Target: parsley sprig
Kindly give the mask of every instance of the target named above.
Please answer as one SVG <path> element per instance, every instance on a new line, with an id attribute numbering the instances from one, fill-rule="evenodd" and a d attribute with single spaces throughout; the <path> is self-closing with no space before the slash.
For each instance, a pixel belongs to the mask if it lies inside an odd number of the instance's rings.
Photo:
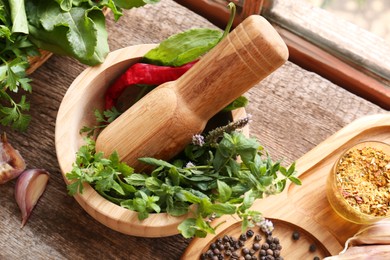
<path id="1" fill-rule="evenodd" d="M 25 130 L 30 122 L 30 116 L 26 114 L 30 107 L 26 100 L 26 95 L 20 95 L 18 102 L 13 93 L 18 93 L 20 89 L 24 90 L 26 92 L 31 92 L 31 86 L 28 82 L 32 81 L 26 76 L 26 69 L 28 68 L 29 64 L 27 57 L 31 56 L 35 56 L 39 54 L 37 48 L 32 44 L 24 33 L 14 30 L 9 7 L 6 2 L 0 1 L 0 123 L 5 126 L 9 125 L 18 130 Z"/>
<path id="2" fill-rule="evenodd" d="M 193 209 L 193 217 L 187 219 L 178 226 L 179 230 L 184 237 L 189 238 L 194 236 L 204 237 L 209 233 L 214 234 L 218 224 L 214 226 L 210 220 L 227 214 L 237 214 L 243 221 L 243 229 L 253 225 L 263 219 L 260 212 L 250 209 L 254 201 L 269 195 L 280 193 L 285 187 L 288 180 L 300 186 L 300 180 L 295 177 L 295 162 L 287 168 L 283 167 L 279 161 L 274 162 L 255 138 L 248 138 L 230 126 L 210 132 L 207 136 L 196 136 L 193 143 L 187 146 L 183 153 L 173 160 L 169 162 L 152 158 L 139 158 L 143 162 L 156 168 L 150 173 L 138 173 L 132 168 L 119 160 L 119 155 L 115 152 L 107 158 L 100 152 L 96 152 L 94 139 L 86 138 L 86 144 L 78 151 L 72 171 L 66 174 L 67 178 L 72 181 L 68 186 L 69 194 L 73 195 L 83 191 L 83 182 L 91 184 L 97 192 L 107 199 L 121 206 L 138 212 L 138 216 L 140 220 L 147 218 L 150 213 L 165 212 L 173 216 L 181 216 Z M 243 125 L 237 122 L 231 124 Z"/>

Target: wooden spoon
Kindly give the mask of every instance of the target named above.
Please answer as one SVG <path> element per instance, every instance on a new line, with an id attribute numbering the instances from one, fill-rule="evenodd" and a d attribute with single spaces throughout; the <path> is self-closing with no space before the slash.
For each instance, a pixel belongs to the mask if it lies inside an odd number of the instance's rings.
<path id="1" fill-rule="evenodd" d="M 156 88 L 131 107 L 101 132 L 96 141 L 96 151 L 102 151 L 107 156 L 116 150 L 121 160 L 138 170 L 144 169 L 145 165 L 137 160 L 142 157 L 151 157 L 168 160 L 183 150 L 186 145 L 190 143 L 193 135 L 201 133 L 209 119 L 246 91 L 286 62 L 288 55 L 288 50 L 284 42 L 272 26 L 262 16 L 252 15 L 245 20 L 206 55 L 192 68 L 176 81 L 166 83 Z"/>

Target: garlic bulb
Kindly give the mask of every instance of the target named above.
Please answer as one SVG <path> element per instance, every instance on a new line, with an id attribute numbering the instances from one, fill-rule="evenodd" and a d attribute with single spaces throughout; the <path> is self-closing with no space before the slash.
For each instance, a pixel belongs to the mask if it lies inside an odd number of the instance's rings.
<path id="1" fill-rule="evenodd" d="M 0 146 L 0 184 L 3 184 L 9 181 L 18 177 L 22 173 L 26 166 L 25 162 L 20 153 L 16 150 L 9 144 L 5 133 L 1 135 Z"/>
<path id="2" fill-rule="evenodd" d="M 334 260 L 365 259 L 386 260 L 390 259 L 390 220 L 384 220 L 363 227 L 352 237 L 346 241 L 344 250 L 338 255 L 324 258 L 324 260 Z"/>
<path id="3" fill-rule="evenodd" d="M 23 172 L 19 177 L 16 184 L 15 189 L 15 198 L 20 210 L 22 214 L 22 221 L 21 228 L 25 225 L 33 209 L 41 196 L 45 190 L 47 183 L 49 179 L 49 173 L 42 169 L 30 169 Z"/>

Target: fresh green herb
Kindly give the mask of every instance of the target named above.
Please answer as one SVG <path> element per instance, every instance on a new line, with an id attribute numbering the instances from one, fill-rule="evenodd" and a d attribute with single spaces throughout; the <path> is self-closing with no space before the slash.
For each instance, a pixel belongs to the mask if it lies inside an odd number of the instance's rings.
<path id="1" fill-rule="evenodd" d="M 260 212 L 249 209 L 254 201 L 268 195 L 280 193 L 285 187 L 288 180 L 300 185 L 299 179 L 295 177 L 295 163 L 286 169 L 278 162 L 273 162 L 256 140 L 252 138 L 248 138 L 234 128 L 241 127 L 245 124 L 236 122 L 212 132 L 206 136 L 200 135 L 195 136 L 192 144 L 188 145 L 181 155 L 169 162 L 152 158 L 140 158 L 141 161 L 155 167 L 151 174 L 137 173 L 129 166 L 119 161 L 118 156 L 115 152 L 106 159 L 101 152 L 97 153 L 95 149 L 95 143 L 91 138 L 86 138 L 86 145 L 82 146 L 78 152 L 72 171 L 65 175 L 72 183 L 68 185 L 69 194 L 73 195 L 82 191 L 84 182 L 91 184 L 103 197 L 115 203 L 131 210 L 137 211 L 140 220 L 147 218 L 150 213 L 165 212 L 173 216 L 178 216 L 188 213 L 191 205 L 195 205 L 193 213 L 194 217 L 187 219 L 178 226 L 182 235 L 187 238 L 195 236 L 203 237 L 210 233 L 215 233 L 216 226 L 211 226 L 209 219 L 228 214 L 236 214 L 243 219 L 243 228 L 246 228 L 263 219 Z M 243 119 L 246 123 L 249 119 Z"/>
<path id="2" fill-rule="evenodd" d="M 103 11 L 108 8 L 112 10 L 116 21 L 123 15 L 122 9 L 129 9 L 159 2 L 159 0 L 107 0 L 99 1 L 77 0 L 72 1 L 58 0 L 0 0 L 0 123 L 5 126 L 11 126 L 16 129 L 23 130 L 27 128 L 31 118 L 26 114 L 30 107 L 25 95 L 16 95 L 21 89 L 27 92 L 31 92 L 30 80 L 25 73 L 29 65 L 28 57 L 39 56 L 38 48 L 50 51 L 54 53 L 73 57 L 88 65 L 95 65 L 102 62 L 109 51 L 105 21 Z"/>
<path id="3" fill-rule="evenodd" d="M 80 134 L 86 133 L 88 138 L 89 137 L 96 136 L 97 134 L 109 124 L 115 120 L 121 113 L 114 107 L 111 108 L 111 109 L 100 112 L 97 108 L 94 112 L 95 117 L 96 121 L 97 124 L 91 127 L 85 126 L 80 130 Z"/>
<path id="4" fill-rule="evenodd" d="M 16 129 L 22 130 L 26 129 L 30 120 L 30 116 L 24 113 L 29 110 L 29 105 L 26 101 L 25 95 L 21 95 L 18 102 L 12 93 L 17 93 L 21 89 L 27 92 L 31 92 L 30 80 L 26 76 L 25 70 L 28 66 L 27 56 L 31 56 L 38 55 L 38 51 L 24 34 L 25 28 L 23 25 L 25 18 L 22 14 L 17 13 L 15 10 L 21 7 L 22 2 L 18 1 L 13 1 L 8 4 L 8 2 L 0 0 L 0 123 L 5 126 L 9 125 Z"/>
<path id="5" fill-rule="evenodd" d="M 198 28 L 189 30 L 172 36 L 160 43 L 159 46 L 149 51 L 143 58 L 143 62 L 157 65 L 172 66 L 181 66 L 198 58 L 209 51 L 229 33 L 236 13 L 236 7 L 234 3 L 229 3 L 228 6 L 230 10 L 230 19 L 223 33 L 219 30 L 204 28 Z"/>

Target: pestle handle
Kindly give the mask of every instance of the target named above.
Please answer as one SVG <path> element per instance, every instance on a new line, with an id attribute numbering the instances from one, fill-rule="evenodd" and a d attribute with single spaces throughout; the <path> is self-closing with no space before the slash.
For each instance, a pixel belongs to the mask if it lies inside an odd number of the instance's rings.
<path id="1" fill-rule="evenodd" d="M 137 159 L 143 157 L 151 157 L 168 160 L 184 149 L 187 144 L 191 142 L 192 136 L 202 132 L 208 120 L 231 102 L 283 64 L 288 59 L 288 51 L 286 45 L 274 29 L 263 17 L 253 15 L 247 18 L 193 67 L 178 80 L 166 83 L 156 88 L 127 110 L 103 130 L 98 137 L 96 143 L 96 151 L 101 151 L 107 156 L 114 151 L 118 152 L 120 160 L 126 162 L 138 171 L 142 170 L 144 166 Z"/>
<path id="2" fill-rule="evenodd" d="M 189 109 L 195 112 L 198 116 L 208 119 L 221 110 L 234 100 L 286 62 L 288 55 L 287 47 L 279 35 L 271 25 L 262 17 L 256 15 L 249 17 L 245 20 L 223 40 L 182 77 L 176 81 L 175 87 L 180 96 L 188 105 Z"/>

